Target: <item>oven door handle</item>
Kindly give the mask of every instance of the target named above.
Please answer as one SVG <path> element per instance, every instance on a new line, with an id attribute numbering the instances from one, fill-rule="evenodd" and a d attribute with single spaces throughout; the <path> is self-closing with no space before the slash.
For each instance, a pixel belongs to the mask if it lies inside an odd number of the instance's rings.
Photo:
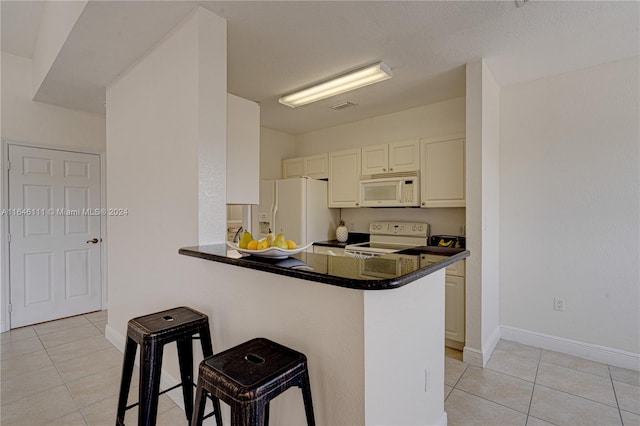
<path id="1" fill-rule="evenodd" d="M 347 251 L 346 252 L 346 249 L 344 253 L 346 257 L 352 257 L 358 259 L 367 259 L 376 257 L 380 256 L 372 253 L 363 253 Z"/>

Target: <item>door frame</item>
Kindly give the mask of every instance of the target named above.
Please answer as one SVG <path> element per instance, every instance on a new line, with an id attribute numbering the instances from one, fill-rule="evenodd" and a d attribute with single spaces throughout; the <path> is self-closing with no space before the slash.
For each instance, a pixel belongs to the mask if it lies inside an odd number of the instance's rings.
<path id="1" fill-rule="evenodd" d="M 100 180 L 101 195 L 100 202 L 100 208 L 105 208 L 106 204 L 106 152 L 102 150 L 54 145 L 49 145 L 26 142 L 7 138 L 1 138 L 2 148 L 0 152 L 0 163 L 2 167 L 1 180 L 2 196 L 0 202 L 0 209 L 8 209 L 9 201 L 9 172 L 8 168 L 9 146 L 17 146 L 87 154 L 98 155 L 101 169 Z M 9 310 L 10 296 L 9 252 L 10 248 L 8 239 L 9 227 L 8 216 L 0 215 L 1 245 L 2 253 L 0 261 L 0 332 L 8 331 L 11 327 L 11 318 Z M 102 240 L 101 261 L 101 309 L 107 309 L 107 290 L 108 286 L 107 275 L 107 251 L 108 243 L 106 221 L 106 215 L 101 222 L 100 231 Z"/>

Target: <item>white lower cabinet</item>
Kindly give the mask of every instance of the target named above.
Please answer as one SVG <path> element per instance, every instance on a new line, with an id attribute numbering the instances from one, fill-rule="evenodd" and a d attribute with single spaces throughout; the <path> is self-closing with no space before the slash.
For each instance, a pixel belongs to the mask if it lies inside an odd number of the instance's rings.
<path id="1" fill-rule="evenodd" d="M 465 338 L 465 261 L 463 260 L 446 267 L 445 284 L 445 333 L 446 345 L 458 349 L 463 349 Z M 421 268 L 437 262 L 446 257 L 435 255 L 423 254 L 421 257 Z"/>

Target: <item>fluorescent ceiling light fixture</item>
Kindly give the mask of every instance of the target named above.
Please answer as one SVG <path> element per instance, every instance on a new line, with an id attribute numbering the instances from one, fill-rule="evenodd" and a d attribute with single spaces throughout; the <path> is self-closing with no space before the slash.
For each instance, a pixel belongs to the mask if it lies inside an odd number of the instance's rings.
<path id="1" fill-rule="evenodd" d="M 390 68 L 382 62 L 378 63 L 346 73 L 329 80 L 279 98 L 280 103 L 293 108 L 297 107 L 363 87 L 378 82 L 391 78 L 392 74 Z"/>

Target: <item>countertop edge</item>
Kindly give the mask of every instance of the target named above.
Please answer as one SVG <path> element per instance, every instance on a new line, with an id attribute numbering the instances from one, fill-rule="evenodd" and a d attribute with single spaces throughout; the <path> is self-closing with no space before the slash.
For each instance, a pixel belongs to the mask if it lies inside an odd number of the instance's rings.
<path id="1" fill-rule="evenodd" d="M 466 250 L 448 257 L 439 262 L 395 278 L 369 280 L 348 278 L 332 275 L 324 275 L 300 269 L 285 268 L 270 264 L 254 261 L 250 257 L 234 258 L 200 251 L 197 246 L 180 248 L 178 254 L 187 256 L 262 271 L 330 285 L 359 290 L 389 290 L 401 287 L 411 283 L 425 276 L 444 268 L 469 256 L 470 252 Z"/>

